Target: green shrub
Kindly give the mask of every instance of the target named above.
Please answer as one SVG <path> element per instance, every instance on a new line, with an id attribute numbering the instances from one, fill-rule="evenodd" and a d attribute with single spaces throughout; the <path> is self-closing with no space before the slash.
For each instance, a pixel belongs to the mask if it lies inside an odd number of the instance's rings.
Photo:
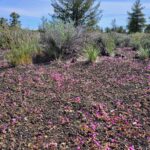
<path id="1" fill-rule="evenodd" d="M 43 45 L 44 50 L 47 51 L 48 55 L 53 58 L 57 58 L 64 54 L 65 53 L 64 48 L 74 36 L 76 34 L 76 30 L 73 24 L 74 23 L 68 23 L 64 24 L 63 22 L 59 21 L 54 21 L 52 22 L 45 22 L 43 26 L 44 28 L 43 32 L 41 34 L 41 42 Z"/>
<path id="2" fill-rule="evenodd" d="M 143 33 L 134 33 L 136 34 L 132 34 L 131 37 L 131 45 L 134 49 L 139 50 L 141 46 L 141 41 L 143 37 L 145 34 Z"/>
<path id="3" fill-rule="evenodd" d="M 10 43 L 10 46 L 11 50 L 6 54 L 6 58 L 10 64 L 14 65 L 14 66 L 18 65 L 27 64 L 31 64 L 32 62 L 32 56 L 40 50 L 39 43 L 39 37 L 38 33 L 35 33 L 30 31 L 16 30 L 15 32 L 15 30 L 11 33 L 12 35 L 10 36 L 14 38 L 13 39 Z"/>
<path id="4" fill-rule="evenodd" d="M 96 60 L 99 54 L 99 50 L 96 48 L 97 47 L 91 44 L 89 44 L 85 47 L 84 52 L 84 54 L 88 61 L 89 62 L 94 63 Z"/>
<path id="5" fill-rule="evenodd" d="M 112 35 L 111 36 L 115 39 L 114 40 L 116 47 L 130 47 L 131 45 L 131 39 L 129 35 L 125 34 L 124 34 L 114 32 L 110 34 Z"/>
<path id="6" fill-rule="evenodd" d="M 150 34 L 146 34 L 142 37 L 141 42 L 141 46 L 145 49 L 150 49 Z"/>
<path id="7" fill-rule="evenodd" d="M 11 30 L 9 28 L 5 28 L 5 30 L 1 28 L 0 29 L 0 48 L 3 49 L 10 49 L 11 45 L 11 40 L 12 42 L 13 38 L 11 35 Z"/>
<path id="8" fill-rule="evenodd" d="M 108 56 L 114 56 L 115 54 L 115 49 L 116 47 L 114 39 L 111 35 L 110 33 L 101 33 L 101 35 L 100 33 L 98 37 L 95 37 L 97 38 L 93 41 L 96 43 L 97 47 L 99 47 L 101 55 Z"/>
<path id="9" fill-rule="evenodd" d="M 140 47 L 140 48 L 137 53 L 138 53 L 139 58 L 141 59 L 145 59 L 150 58 L 150 50 L 149 49 L 145 49 L 142 47 Z"/>
<path id="10" fill-rule="evenodd" d="M 133 49 L 134 47 L 137 51 L 138 57 L 142 59 L 146 59 L 150 57 L 150 34 L 140 33 L 136 33 L 131 35 Z"/>
<path id="11" fill-rule="evenodd" d="M 109 34 L 101 34 L 101 38 L 100 36 L 102 44 L 106 52 L 109 56 L 114 56 L 115 54 L 115 47 L 116 49 L 114 38 L 110 35 L 112 34 L 107 33 Z"/>
<path id="12" fill-rule="evenodd" d="M 115 47 L 116 49 L 115 43 L 113 38 L 111 37 L 109 38 L 108 36 L 108 39 L 106 41 L 106 49 L 109 55 L 109 56 L 113 56 L 114 58 L 115 54 Z"/>

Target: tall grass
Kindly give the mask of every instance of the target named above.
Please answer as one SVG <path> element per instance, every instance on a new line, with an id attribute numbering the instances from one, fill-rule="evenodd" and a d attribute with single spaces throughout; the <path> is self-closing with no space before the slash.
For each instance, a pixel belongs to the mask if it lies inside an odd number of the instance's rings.
<path id="1" fill-rule="evenodd" d="M 97 47 L 91 44 L 88 44 L 84 49 L 83 51 L 86 58 L 87 58 L 88 62 L 93 63 L 96 61 L 98 56 L 100 52 L 99 49 L 95 48 Z"/>
<path id="2" fill-rule="evenodd" d="M 6 58 L 10 64 L 15 65 L 31 64 L 32 62 L 32 56 L 39 51 L 40 51 L 39 40 L 39 35 L 40 34 L 29 31 L 23 30 L 13 30 L 11 34 L 12 40 L 10 43 L 10 48 L 11 50 L 6 54 Z"/>
<path id="3" fill-rule="evenodd" d="M 100 34 L 100 36 L 99 36 L 97 44 L 102 46 L 100 46 L 100 47 L 102 55 L 103 55 L 102 49 L 104 51 L 105 49 L 105 54 L 109 55 L 110 56 L 114 56 L 115 54 L 115 49 L 116 47 L 114 38 L 112 37 L 110 33 L 109 34 L 106 33 Z"/>

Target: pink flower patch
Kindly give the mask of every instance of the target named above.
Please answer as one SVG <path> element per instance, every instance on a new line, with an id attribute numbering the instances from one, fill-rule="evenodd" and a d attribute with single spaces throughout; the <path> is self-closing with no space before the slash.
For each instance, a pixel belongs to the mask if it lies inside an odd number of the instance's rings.
<path id="1" fill-rule="evenodd" d="M 132 145 L 127 149 L 130 150 L 135 150 L 134 146 Z"/>
<path id="2" fill-rule="evenodd" d="M 58 87 L 61 87 L 63 84 L 65 79 L 63 75 L 57 72 L 53 72 L 51 75 L 51 78 L 55 81 L 56 81 Z"/>
<path id="3" fill-rule="evenodd" d="M 69 118 L 65 117 L 61 117 L 60 120 L 61 124 L 63 125 L 70 122 Z"/>
<path id="4" fill-rule="evenodd" d="M 81 150 L 80 146 L 78 146 L 76 150 Z"/>
<path id="5" fill-rule="evenodd" d="M 74 100 L 74 102 L 79 103 L 81 102 L 81 98 L 80 97 L 76 97 Z"/>
<path id="6" fill-rule="evenodd" d="M 68 101 L 70 101 L 76 103 L 81 103 L 81 99 L 78 95 L 78 97 L 73 98 Z"/>

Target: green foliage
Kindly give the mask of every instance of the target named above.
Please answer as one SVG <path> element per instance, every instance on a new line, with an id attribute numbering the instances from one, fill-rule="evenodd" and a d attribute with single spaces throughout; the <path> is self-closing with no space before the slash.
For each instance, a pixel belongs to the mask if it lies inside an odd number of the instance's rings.
<path id="1" fill-rule="evenodd" d="M 106 33 L 110 33 L 111 32 L 111 28 L 107 27 L 106 26 L 105 31 Z"/>
<path id="2" fill-rule="evenodd" d="M 114 28 L 115 27 L 112 28 L 106 27 L 105 30 L 106 33 L 116 32 L 117 33 L 126 33 L 126 29 L 125 29 L 121 26 L 117 26 Z"/>
<path id="3" fill-rule="evenodd" d="M 50 57 L 55 59 L 59 57 L 65 53 L 64 48 L 75 35 L 76 34 L 76 30 L 73 24 L 74 23 L 66 23 L 66 24 L 61 21 L 54 21 L 52 22 L 45 22 L 43 31 L 41 34 L 41 44 L 42 44 L 44 49 L 48 54 Z"/>
<path id="4" fill-rule="evenodd" d="M 1 17 L 0 20 L 0 28 L 4 28 L 3 29 L 8 27 L 8 20 L 5 18 Z"/>
<path id="5" fill-rule="evenodd" d="M 141 46 L 145 49 L 150 49 L 150 34 L 144 34 L 142 38 L 141 39 Z"/>
<path id="6" fill-rule="evenodd" d="M 144 32 L 146 33 L 150 33 L 150 25 L 147 25 Z"/>
<path id="7" fill-rule="evenodd" d="M 11 19 L 10 20 L 10 27 L 17 28 L 21 26 L 21 24 L 19 20 L 20 16 L 20 15 L 15 12 L 12 12 L 10 15 Z"/>
<path id="8" fill-rule="evenodd" d="M 134 33 L 136 34 L 131 34 L 131 46 L 135 49 L 137 50 L 140 49 L 141 43 L 141 41 L 144 35 L 144 33 Z"/>
<path id="9" fill-rule="evenodd" d="M 128 16 L 129 14 L 128 21 L 129 19 L 128 26 L 127 25 L 129 32 L 130 33 L 142 32 L 145 26 L 145 22 L 146 22 L 144 15 L 142 11 L 144 8 L 141 3 L 140 0 L 136 0 L 136 1 L 133 6 L 132 8 L 132 12 L 130 13 L 129 11 Z"/>
<path id="10" fill-rule="evenodd" d="M 146 59 L 147 58 L 149 57 L 150 59 L 150 34 L 145 34 L 141 40 L 141 44 L 142 48 L 146 51 L 142 52 L 144 53 L 143 56 L 144 54 Z"/>
<path id="11" fill-rule="evenodd" d="M 112 29 L 112 31 L 116 31 L 117 27 L 116 23 L 116 19 L 113 19 L 111 23 L 112 27 L 111 31 Z"/>
<path id="12" fill-rule="evenodd" d="M 111 34 L 112 38 L 114 38 L 115 43 L 116 47 L 130 47 L 131 45 L 131 37 L 129 35 L 125 34 L 123 34 L 114 32 L 112 33 Z"/>
<path id="13" fill-rule="evenodd" d="M 96 25 L 98 21 L 101 17 L 101 15 L 102 11 L 99 9 L 100 5 L 100 3 L 99 3 L 95 5 L 95 0 L 70 0 L 53 0 L 52 3 L 52 5 L 54 9 L 54 13 L 53 17 L 59 19 L 60 19 L 66 23 L 72 21 L 73 21 L 75 26 L 84 25 L 89 26 L 87 27 L 92 27 Z"/>
<path id="14" fill-rule="evenodd" d="M 47 18 L 43 17 L 41 19 L 41 24 L 40 24 L 38 29 L 40 33 L 41 32 L 45 32 L 47 24 L 48 24 L 48 22 Z"/>
<path id="15" fill-rule="evenodd" d="M 14 65 L 15 67 L 16 65 L 31 64 L 32 62 L 32 56 L 40 50 L 39 43 L 39 37 L 38 33 L 34 33 L 30 31 L 17 30 L 13 30 L 12 32 L 11 30 L 11 35 L 12 41 L 10 43 L 11 51 L 7 53 L 6 58 L 10 64 Z"/>
<path id="16" fill-rule="evenodd" d="M 146 59 L 150 58 L 150 49 L 145 49 L 141 46 L 137 53 L 138 53 L 139 58 L 142 59 Z"/>
<path id="17" fill-rule="evenodd" d="M 94 63 L 96 60 L 99 54 L 99 49 L 97 49 L 95 45 L 90 44 L 86 45 L 86 46 L 84 50 L 84 54 L 88 61 L 89 62 Z"/>
<path id="18" fill-rule="evenodd" d="M 115 50 L 116 46 L 115 45 L 115 41 L 111 34 L 101 34 L 100 39 L 101 42 L 103 47 L 100 49 L 105 49 L 106 53 L 110 56 L 115 56 Z M 101 53 L 103 56 L 102 52 L 101 50 Z"/>
<path id="19" fill-rule="evenodd" d="M 115 55 L 115 47 L 116 49 L 115 43 L 113 38 L 108 38 L 108 40 L 106 40 L 106 48 L 109 55 L 110 56 L 114 57 Z"/>
<path id="20" fill-rule="evenodd" d="M 125 30 L 122 26 L 118 26 L 120 27 L 117 27 L 116 32 L 119 33 L 126 33 L 126 28 Z"/>
<path id="21" fill-rule="evenodd" d="M 138 56 L 142 59 L 145 59 L 150 57 L 150 34 L 140 33 L 134 33 L 136 34 L 132 34 L 131 37 L 131 41 L 133 42 L 131 42 L 133 49 L 134 47 L 137 51 Z"/>
<path id="22" fill-rule="evenodd" d="M 10 49 L 11 47 L 11 42 L 13 39 L 12 35 L 12 31 L 7 27 L 6 29 L 5 27 L 5 31 L 3 28 L 0 28 L 0 48 L 3 49 Z"/>

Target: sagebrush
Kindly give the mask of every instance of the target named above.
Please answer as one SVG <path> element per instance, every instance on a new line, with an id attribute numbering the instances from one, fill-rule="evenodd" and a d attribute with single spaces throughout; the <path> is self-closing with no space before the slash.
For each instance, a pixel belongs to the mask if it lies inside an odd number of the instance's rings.
<path id="1" fill-rule="evenodd" d="M 61 21 L 54 21 L 52 22 L 45 22 L 44 27 L 44 32 L 41 33 L 41 44 L 42 44 L 44 49 L 48 54 L 51 58 L 59 58 L 62 54 L 63 56 L 64 50 L 63 52 L 65 45 L 67 45 L 75 35 L 76 33 L 76 29 L 73 24 L 74 23 L 66 23 L 66 24 Z"/>

